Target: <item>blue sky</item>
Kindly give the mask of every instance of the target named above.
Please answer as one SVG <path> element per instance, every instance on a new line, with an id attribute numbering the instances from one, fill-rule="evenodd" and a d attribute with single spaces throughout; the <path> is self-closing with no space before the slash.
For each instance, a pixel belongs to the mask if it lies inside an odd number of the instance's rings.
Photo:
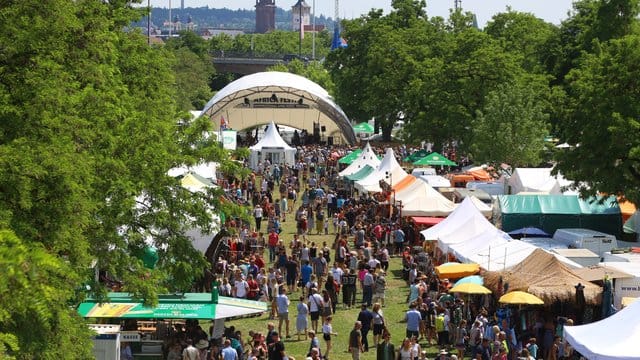
<path id="1" fill-rule="evenodd" d="M 538 17 L 555 24 L 559 24 L 562 20 L 567 18 L 567 13 L 571 8 L 572 0 L 462 0 L 462 6 L 464 10 L 476 13 L 480 27 L 485 25 L 494 14 L 505 11 L 506 7 L 510 5 L 513 10 L 533 13 Z M 340 16 L 344 18 L 354 18 L 366 13 L 372 8 L 381 8 L 387 12 L 391 10 L 391 0 L 340 0 Z M 186 7 L 193 7 L 208 6 L 212 8 L 251 9 L 255 7 L 255 0 L 184 0 Z M 426 2 L 428 16 L 437 16 L 448 17 L 449 9 L 454 6 L 454 0 L 431 0 Z M 322 14 L 333 17 L 334 13 L 334 0 L 315 0 L 316 14 Z M 170 2 L 172 8 L 180 8 L 180 0 L 151 0 L 152 6 L 168 8 Z M 276 0 L 276 6 L 283 8 L 289 8 L 298 0 Z M 305 0 L 309 5 L 313 4 L 314 0 Z"/>

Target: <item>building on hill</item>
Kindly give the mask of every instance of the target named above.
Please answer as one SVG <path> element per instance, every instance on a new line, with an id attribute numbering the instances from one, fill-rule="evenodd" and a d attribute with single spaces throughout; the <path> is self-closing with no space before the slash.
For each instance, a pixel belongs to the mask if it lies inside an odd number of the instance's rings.
<path id="1" fill-rule="evenodd" d="M 306 27 L 306 26 L 310 25 L 311 19 L 311 7 L 303 0 L 298 0 L 296 4 L 292 8 L 292 27 L 294 31 L 299 31 L 301 22 L 302 20 L 302 25 Z"/>
<path id="2" fill-rule="evenodd" d="M 276 9 L 275 0 L 256 0 L 256 24 L 255 33 L 266 33 L 275 29 L 275 17 Z"/>

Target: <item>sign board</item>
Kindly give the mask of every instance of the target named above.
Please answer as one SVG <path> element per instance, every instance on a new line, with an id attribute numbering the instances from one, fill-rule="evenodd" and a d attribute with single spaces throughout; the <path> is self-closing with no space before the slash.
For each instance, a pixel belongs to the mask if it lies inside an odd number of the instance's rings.
<path id="1" fill-rule="evenodd" d="M 237 131 L 233 130 L 224 130 L 222 133 L 223 147 L 224 149 L 231 150 L 235 150 L 237 146 Z"/>

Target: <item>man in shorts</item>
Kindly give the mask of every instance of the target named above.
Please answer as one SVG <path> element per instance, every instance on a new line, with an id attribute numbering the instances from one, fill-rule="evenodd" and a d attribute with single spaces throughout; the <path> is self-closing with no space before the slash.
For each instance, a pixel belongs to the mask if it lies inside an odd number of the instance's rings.
<path id="1" fill-rule="evenodd" d="M 282 329 L 283 321 L 286 325 L 285 327 L 286 331 L 286 338 L 290 338 L 289 331 L 289 323 L 290 325 L 289 316 L 289 311 L 288 309 L 290 302 L 289 298 L 287 297 L 285 288 L 281 287 L 279 289 L 279 293 L 276 298 L 276 303 L 279 322 L 278 328 L 278 332 L 282 334 Z"/>
<path id="2" fill-rule="evenodd" d="M 318 318 L 319 320 L 321 310 L 323 309 L 324 303 L 323 297 L 319 294 L 317 288 L 312 288 L 308 299 L 309 309 L 311 321 L 311 325 L 314 331 L 317 333 L 318 323 Z"/>

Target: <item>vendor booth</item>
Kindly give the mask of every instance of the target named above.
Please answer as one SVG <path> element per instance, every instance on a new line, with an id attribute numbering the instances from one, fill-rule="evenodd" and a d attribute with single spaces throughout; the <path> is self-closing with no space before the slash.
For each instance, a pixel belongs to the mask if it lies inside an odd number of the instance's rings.
<path id="1" fill-rule="evenodd" d="M 256 144 L 250 147 L 250 166 L 253 170 L 257 170 L 259 162 L 265 164 L 265 160 L 269 160 L 271 164 L 276 164 L 289 166 L 293 166 L 295 162 L 295 155 L 297 150 L 286 143 L 280 135 L 277 130 L 274 122 L 272 121 L 269 125 L 262 139 Z"/>
<path id="2" fill-rule="evenodd" d="M 345 176 L 354 174 L 360 172 L 363 168 L 369 167 L 373 169 L 377 169 L 380 165 L 381 161 L 378 157 L 373 151 L 373 150 L 368 142 L 363 149 L 359 151 L 357 156 L 344 170 L 340 171 L 339 176 L 343 177 Z M 365 177 L 361 177 L 356 180 L 358 180 Z M 356 152 L 352 152 L 352 154 Z M 350 155 L 344 157 L 351 156 Z"/>
<path id="3" fill-rule="evenodd" d="M 378 168 L 366 177 L 360 180 L 355 182 L 355 188 L 363 193 L 372 192 L 378 192 L 382 191 L 380 184 L 381 180 L 392 187 L 396 184 L 400 183 L 408 174 L 404 171 L 397 161 L 393 149 L 387 147 L 385 155 Z"/>

